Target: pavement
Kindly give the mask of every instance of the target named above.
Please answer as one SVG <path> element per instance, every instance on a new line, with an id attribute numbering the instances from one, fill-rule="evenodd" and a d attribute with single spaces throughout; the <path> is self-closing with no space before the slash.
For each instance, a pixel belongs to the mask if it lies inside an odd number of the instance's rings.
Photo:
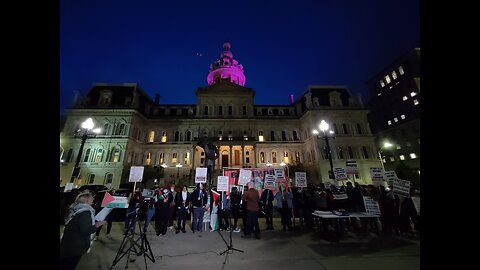
<path id="1" fill-rule="evenodd" d="M 83 256 L 76 270 L 127 269 L 160 269 L 165 270 L 192 269 L 196 270 L 211 269 L 249 270 L 260 269 L 290 270 L 309 269 L 332 270 L 366 269 L 371 270 L 402 270 L 407 269 L 411 270 L 420 269 L 420 240 L 414 237 L 400 236 L 379 236 L 372 234 L 361 237 L 355 233 L 349 232 L 337 243 L 332 243 L 320 238 L 316 229 L 306 230 L 281 231 L 280 218 L 274 218 L 274 231 L 265 231 L 265 219 L 259 219 L 261 231 L 261 239 L 249 239 L 241 238 L 243 233 L 232 233 L 233 248 L 243 250 L 244 252 L 231 250 L 222 255 L 219 254 L 226 250 L 229 242 L 229 232 L 212 232 L 192 233 L 187 224 L 187 232 L 176 234 L 174 229 L 168 229 L 167 234 L 163 236 L 156 236 L 152 223 L 148 228 L 146 236 L 151 248 L 155 262 L 143 255 L 138 256 L 132 252 L 126 252 L 123 258 L 113 265 L 114 260 L 124 239 L 123 232 L 123 222 L 114 222 L 111 233 L 112 239 L 105 237 L 106 228 L 102 228 L 100 235 L 91 247 L 91 251 Z M 126 251 L 131 245 L 127 238 L 125 247 Z M 137 234 L 132 240 L 138 240 Z M 129 253 L 131 260 L 126 260 Z"/>

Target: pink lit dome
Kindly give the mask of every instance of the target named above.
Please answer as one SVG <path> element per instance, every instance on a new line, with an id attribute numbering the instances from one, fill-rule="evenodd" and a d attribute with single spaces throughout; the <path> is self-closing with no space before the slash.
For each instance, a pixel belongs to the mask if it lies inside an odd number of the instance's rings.
<path id="1" fill-rule="evenodd" d="M 228 79 L 232 83 L 244 86 L 246 81 L 245 76 L 243 70 L 243 66 L 234 59 L 232 54 L 230 50 L 231 46 L 229 42 L 225 42 L 223 45 L 224 50 L 220 56 L 220 58 L 210 65 L 210 70 L 207 79 L 208 84 L 211 85 L 218 82 L 223 79 L 223 80 Z"/>

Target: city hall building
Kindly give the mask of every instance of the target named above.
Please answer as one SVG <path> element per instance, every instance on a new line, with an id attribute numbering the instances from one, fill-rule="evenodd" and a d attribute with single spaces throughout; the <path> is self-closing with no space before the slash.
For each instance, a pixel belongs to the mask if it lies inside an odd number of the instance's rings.
<path id="1" fill-rule="evenodd" d="M 309 86 L 301 96 L 287 105 L 254 105 L 255 89 L 246 87 L 243 66 L 233 57 L 229 43 L 225 43 L 220 57 L 211 64 L 207 79 L 208 85 L 196 90 L 197 104 L 161 104 L 159 94 L 152 100 L 138 84 L 94 84 L 85 96 L 76 98 L 73 106 L 67 110 L 67 116 L 61 136 L 60 186 L 73 180 L 76 186 L 87 184 L 100 184 L 115 187 L 128 182 L 130 166 L 145 166 L 144 180 L 147 184 L 157 179 L 170 183 L 193 185 L 195 168 L 203 166 L 205 155 L 202 148 L 196 145 L 198 138 L 207 137 L 212 138 L 219 151 L 219 157 L 215 162 L 215 177 L 222 174 L 222 168 L 250 168 L 271 166 L 275 167 L 286 166 L 292 171 L 306 171 L 308 183 L 329 182 L 330 163 L 326 149 L 327 141 L 331 150 L 333 167 L 345 167 L 347 161 L 356 163 L 358 172 L 354 179 L 362 184 L 371 183 L 370 167 L 381 167 L 377 156 L 375 141 L 370 129 L 365 108 L 359 96 L 354 96 L 345 86 Z M 314 135 L 312 131 L 318 129 L 321 120 L 325 120 L 334 134 L 326 140 L 322 134 Z M 91 117 L 95 126 L 101 128 L 101 133 L 94 135 L 83 129 L 81 123 Z M 77 161 L 80 169 L 78 178 L 71 178 Z M 292 172 L 289 178 L 295 178 Z"/>

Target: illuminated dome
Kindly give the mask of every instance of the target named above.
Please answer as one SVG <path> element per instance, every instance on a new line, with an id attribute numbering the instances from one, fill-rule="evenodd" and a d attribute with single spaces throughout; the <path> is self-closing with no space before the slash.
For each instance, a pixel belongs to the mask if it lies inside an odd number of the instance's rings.
<path id="1" fill-rule="evenodd" d="M 221 53 L 220 58 L 210 65 L 210 70 L 207 79 L 208 84 L 211 85 L 216 83 L 223 79 L 223 80 L 228 79 L 232 83 L 244 86 L 246 80 L 244 75 L 243 66 L 236 61 L 233 57 L 233 55 L 230 50 L 231 46 L 230 42 L 224 42 L 223 47 L 224 51 Z"/>

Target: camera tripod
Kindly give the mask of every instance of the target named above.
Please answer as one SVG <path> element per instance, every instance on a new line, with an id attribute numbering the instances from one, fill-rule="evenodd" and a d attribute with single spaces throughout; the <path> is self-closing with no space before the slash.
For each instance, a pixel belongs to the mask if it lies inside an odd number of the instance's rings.
<path id="1" fill-rule="evenodd" d="M 134 259 L 130 260 L 130 255 L 132 252 L 138 256 L 144 255 L 145 269 L 148 269 L 146 258 L 150 258 L 148 259 L 154 263 L 155 263 L 155 259 L 148 240 L 146 236 L 146 232 L 147 226 L 142 233 L 142 227 L 137 213 L 134 220 L 138 220 L 139 232 L 139 237 L 134 241 L 135 233 L 135 228 L 132 224 L 126 232 L 119 249 L 114 260 L 110 269 L 111 269 L 127 254 L 127 258 L 125 268 L 126 270 L 128 267 L 128 263 L 136 260 Z M 131 222 L 133 224 L 136 222 Z"/>

